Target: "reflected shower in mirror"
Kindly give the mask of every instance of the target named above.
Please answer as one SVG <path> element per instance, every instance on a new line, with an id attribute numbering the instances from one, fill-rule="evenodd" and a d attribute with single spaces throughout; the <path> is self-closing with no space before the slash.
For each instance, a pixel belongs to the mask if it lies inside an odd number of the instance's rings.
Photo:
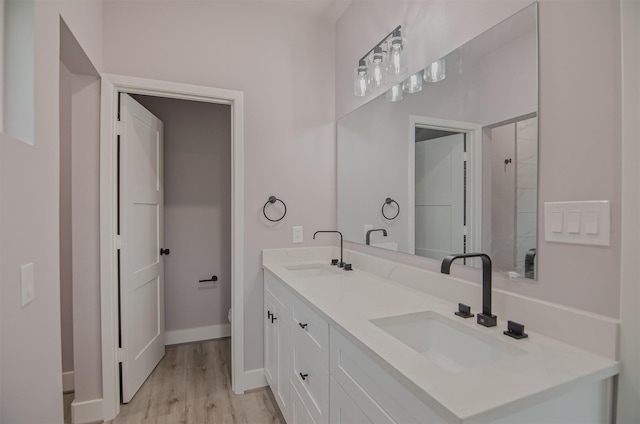
<path id="1" fill-rule="evenodd" d="M 382 94 L 338 121 L 338 225 L 346 240 L 364 244 L 370 229 L 386 229 L 387 237 L 376 235 L 370 241 L 370 245 L 439 260 L 450 253 L 483 252 L 492 256 L 495 271 L 517 272 L 521 277 L 535 278 L 537 233 L 537 121 L 538 99 L 537 5 L 533 4 L 440 59 L 419 75 L 425 75 L 421 91 L 415 93 L 405 90 L 402 100 L 391 102 Z M 397 209 L 386 211 L 393 219 L 383 216 L 387 198 L 395 199 Z M 477 266 L 474 260 L 467 260 L 466 265 Z M 439 69 L 443 70 L 436 79 L 433 74 Z"/>

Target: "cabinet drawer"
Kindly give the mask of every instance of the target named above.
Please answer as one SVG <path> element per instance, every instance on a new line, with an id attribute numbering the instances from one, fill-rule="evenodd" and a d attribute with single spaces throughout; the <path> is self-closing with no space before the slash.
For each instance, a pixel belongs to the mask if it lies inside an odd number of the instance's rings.
<path id="1" fill-rule="evenodd" d="M 329 391 L 329 373 L 327 361 L 321 361 L 316 353 L 309 354 L 308 350 L 294 341 L 291 346 L 291 370 L 290 379 L 298 392 L 304 404 L 311 415 L 315 423 L 328 423 Z"/>
<path id="2" fill-rule="evenodd" d="M 380 423 L 439 423 L 446 422 L 443 418 L 401 384 L 367 355 L 336 330 L 331 328 L 330 341 L 331 345 L 330 358 L 330 371 L 332 376 L 336 381 L 373 422 Z"/>
<path id="3" fill-rule="evenodd" d="M 301 342 L 308 345 L 309 348 L 318 351 L 323 357 L 328 358 L 328 350 L 329 328 L 328 323 L 319 315 L 295 296 L 292 296 L 292 331 Z"/>

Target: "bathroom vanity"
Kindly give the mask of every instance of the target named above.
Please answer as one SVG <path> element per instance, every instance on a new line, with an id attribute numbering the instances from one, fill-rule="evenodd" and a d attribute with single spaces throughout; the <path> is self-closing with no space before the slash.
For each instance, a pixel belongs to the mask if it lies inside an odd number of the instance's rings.
<path id="1" fill-rule="evenodd" d="M 457 299 L 472 306 L 472 312 L 479 312 L 480 287 L 457 279 L 349 251 L 345 252 L 346 260 L 354 264 L 354 271 L 346 272 L 330 264 L 335 248 L 277 249 L 263 251 L 264 286 L 265 375 L 287 423 L 360 423 L 367 422 L 442 423 L 528 423 L 602 423 L 611 421 L 612 381 L 620 367 L 603 346 L 598 354 L 588 351 L 590 337 L 597 337 L 601 344 L 615 344 L 617 323 L 605 318 L 496 291 L 495 300 L 498 325 L 490 329 L 476 324 L 475 320 L 456 317 Z M 557 339 L 559 333 L 542 335 L 537 329 L 545 330 L 554 326 L 544 320 L 561 318 L 567 323 L 584 322 L 573 345 Z M 528 338 L 520 340 L 505 336 L 506 320 L 524 316 L 508 312 L 527 308 L 532 318 L 527 327 Z M 583 337 L 590 327 L 594 333 Z"/>

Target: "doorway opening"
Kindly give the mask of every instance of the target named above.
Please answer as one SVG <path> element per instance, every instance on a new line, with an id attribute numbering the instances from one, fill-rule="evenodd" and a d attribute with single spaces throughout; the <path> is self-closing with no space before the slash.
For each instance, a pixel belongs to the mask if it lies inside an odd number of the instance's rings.
<path id="1" fill-rule="evenodd" d="M 128 94 L 141 103 L 146 103 L 159 114 L 191 107 L 207 115 L 206 120 L 213 120 L 212 110 L 226 111 L 227 129 L 227 168 L 216 167 L 211 161 L 221 159 L 203 153 L 203 145 L 191 145 L 187 142 L 181 147 L 190 146 L 186 151 L 173 151 L 175 163 L 182 171 L 163 181 L 166 186 L 178 184 L 179 188 L 174 193 L 179 202 L 190 203 L 199 189 L 213 191 L 211 186 L 197 178 L 201 170 L 213 178 L 221 172 L 228 176 L 227 192 L 208 199 L 220 219 L 226 202 L 227 216 L 226 227 L 226 247 L 219 246 L 219 257 L 227 257 L 227 265 L 218 269 L 199 245 L 208 245 L 211 241 L 204 230 L 198 242 L 186 232 L 194 230 L 198 225 L 182 234 L 180 228 L 173 228 L 179 233 L 174 235 L 175 247 L 167 245 L 159 247 L 171 250 L 163 259 L 169 272 L 178 275 L 177 292 L 188 293 L 186 286 L 193 285 L 193 289 L 180 308 L 191 307 L 200 300 L 204 311 L 209 296 L 221 300 L 221 292 L 225 290 L 231 295 L 230 330 L 227 315 L 229 308 L 218 308 L 216 320 L 220 322 L 198 320 L 197 314 L 181 314 L 188 320 L 192 320 L 187 328 L 167 317 L 166 345 L 231 335 L 231 372 L 232 388 L 235 393 L 243 393 L 246 388 L 244 366 L 242 260 L 242 197 L 243 153 L 242 125 L 243 109 L 241 92 L 114 75 L 103 75 L 102 93 L 101 170 L 101 271 L 103 400 L 104 420 L 116 418 L 120 407 L 120 360 L 125 353 L 119 347 L 119 306 L 118 279 L 119 274 L 118 245 L 123 242 L 118 236 L 118 117 L 118 101 L 121 95 Z M 194 208 L 171 207 L 177 216 L 173 218 L 193 220 L 194 214 L 202 219 L 202 205 L 190 205 Z M 199 162 L 185 168 L 184 163 L 194 159 Z M 198 267 L 192 264 L 199 254 Z M 182 265 L 177 264 L 179 255 L 183 257 Z M 186 128 L 187 133 L 195 128 Z M 180 138 L 191 137 L 183 134 Z"/>
<path id="2" fill-rule="evenodd" d="M 482 188 L 480 176 L 482 172 L 482 129 L 480 125 L 418 116 L 410 116 L 409 143 L 409 188 L 408 197 L 409 253 L 439 260 L 451 253 L 480 251 L 482 240 Z M 466 260 L 466 265 L 473 265 L 473 260 Z"/>
<path id="3" fill-rule="evenodd" d="M 485 244 L 485 251 L 490 252 L 494 269 L 506 271 L 515 271 L 519 276 L 530 279 L 536 279 L 537 225 L 537 179 L 538 160 L 537 113 L 532 113 L 488 126 L 483 128 L 483 144 L 487 181 L 483 186 L 489 200 L 485 206 L 486 216 L 485 227 L 491 241 Z"/>
<path id="4" fill-rule="evenodd" d="M 126 358 L 120 365 L 121 402 L 128 403 L 164 355 L 164 346 L 228 337 L 232 334 L 228 317 L 231 299 L 231 105 L 224 104 L 120 93 L 118 142 L 119 198 L 118 233 L 123 242 L 119 245 L 120 345 Z"/>
<path id="5" fill-rule="evenodd" d="M 64 21 L 60 18 L 59 117 L 59 157 L 60 169 L 59 176 L 60 304 L 62 375 L 65 417 L 74 416 L 76 421 L 91 421 L 101 416 L 100 405 L 101 390 L 99 378 L 101 365 L 100 352 L 100 318 L 98 310 L 100 306 L 99 205 L 99 173 L 98 169 L 100 140 L 100 75 Z"/>

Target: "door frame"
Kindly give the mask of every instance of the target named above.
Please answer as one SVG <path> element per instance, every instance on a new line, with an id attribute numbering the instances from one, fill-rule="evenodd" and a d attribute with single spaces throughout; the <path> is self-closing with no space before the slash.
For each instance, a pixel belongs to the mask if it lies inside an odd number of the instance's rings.
<path id="1" fill-rule="evenodd" d="M 233 393 L 242 394 L 247 389 L 244 366 L 244 293 L 243 276 L 244 254 L 243 238 L 244 196 L 244 127 L 243 92 L 188 84 L 111 74 L 102 74 L 101 87 L 100 182 L 100 279 L 103 409 L 103 420 L 115 419 L 120 409 L 120 396 L 118 350 L 118 273 L 117 250 L 117 163 L 116 122 L 118 110 L 118 96 L 120 92 L 230 105 L 232 126 L 231 135 L 231 236 L 231 283 L 232 385 Z"/>
<path id="2" fill-rule="evenodd" d="M 408 247 L 411 254 L 415 254 L 415 130 L 416 126 L 459 133 L 464 133 L 468 136 L 467 141 L 467 175 L 473 177 L 472 182 L 467 185 L 467 227 L 472 229 L 467 232 L 467 245 L 470 251 L 482 251 L 482 245 L 482 126 L 479 124 L 455 121 L 414 115 L 410 115 L 409 119 L 408 156 L 408 206 Z"/>

